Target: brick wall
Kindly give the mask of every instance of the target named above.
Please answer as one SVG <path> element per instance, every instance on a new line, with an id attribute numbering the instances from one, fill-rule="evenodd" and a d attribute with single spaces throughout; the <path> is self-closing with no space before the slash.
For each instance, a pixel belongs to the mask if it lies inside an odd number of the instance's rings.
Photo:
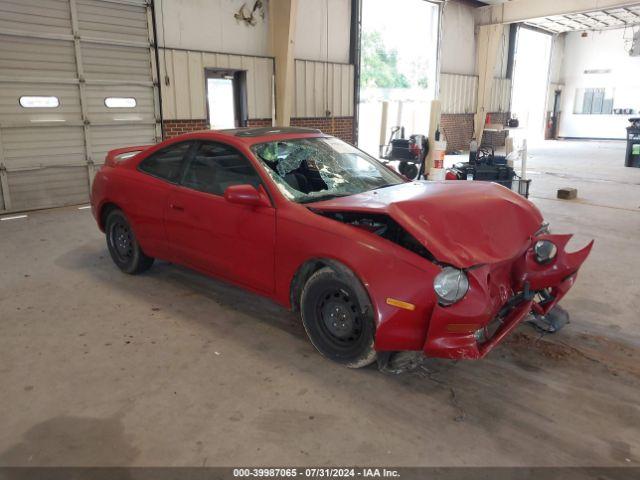
<path id="1" fill-rule="evenodd" d="M 447 142 L 447 151 L 462 150 L 468 150 L 473 134 L 474 114 L 442 114 L 440 129 L 444 135 Z"/>
<path id="2" fill-rule="evenodd" d="M 324 133 L 335 136 L 349 143 L 353 143 L 353 117 L 334 117 L 330 118 L 291 118 L 291 126 L 321 129 L 320 130 Z M 207 120 L 164 120 L 163 124 L 164 138 L 167 139 L 185 133 L 195 131 L 208 129 Z M 247 121 L 247 127 L 268 127 L 272 125 L 272 119 L 251 119 Z"/>
<path id="3" fill-rule="evenodd" d="M 448 151 L 459 150 L 468 150 L 473 134 L 474 114 L 441 114 L 441 131 L 446 138 Z M 483 135 L 482 143 L 492 145 L 495 147 L 504 146 L 506 137 L 509 132 L 485 132 Z M 491 119 L 491 123 L 500 123 L 504 125 L 510 116 L 508 112 L 503 113 L 490 113 Z"/>
<path id="4" fill-rule="evenodd" d="M 324 133 L 337 137 L 349 143 L 354 143 L 353 130 L 353 117 L 331 117 L 329 118 L 291 118 L 291 125 L 293 126 L 319 129 Z"/>
<path id="5" fill-rule="evenodd" d="M 353 143 L 353 117 L 331 117 L 327 118 L 321 117 L 319 118 L 292 118 L 290 124 L 295 127 L 314 128 L 319 129 L 324 133 L 337 137 L 349 143 Z M 260 127 L 271 126 L 271 119 L 250 119 L 247 124 L 250 127 Z"/>
<path id="6" fill-rule="evenodd" d="M 502 131 L 500 132 L 484 132 L 483 137 L 483 144 L 491 145 L 495 147 L 504 146 L 505 144 L 505 140 L 508 134 L 508 131 Z M 510 116 L 510 112 L 503 112 L 499 113 L 490 113 L 491 123 L 505 125 Z"/>
<path id="7" fill-rule="evenodd" d="M 210 128 L 206 119 L 190 119 L 188 120 L 164 120 L 162 123 L 163 127 L 164 139 L 168 139 L 178 135 L 195 131 L 204 130 Z"/>
<path id="8" fill-rule="evenodd" d="M 247 127 L 268 127 L 272 126 L 272 119 L 268 118 L 266 119 L 248 119 L 247 122 Z"/>

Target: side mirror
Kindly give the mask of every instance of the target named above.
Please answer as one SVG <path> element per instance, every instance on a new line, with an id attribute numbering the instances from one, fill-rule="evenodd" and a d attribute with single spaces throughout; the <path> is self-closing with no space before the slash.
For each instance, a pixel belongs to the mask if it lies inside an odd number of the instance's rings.
<path id="1" fill-rule="evenodd" d="M 227 201 L 231 203 L 252 206 L 270 207 L 271 205 L 270 201 L 266 194 L 261 187 L 257 189 L 251 185 L 247 184 L 237 185 L 230 186 L 224 191 L 224 196 Z"/>

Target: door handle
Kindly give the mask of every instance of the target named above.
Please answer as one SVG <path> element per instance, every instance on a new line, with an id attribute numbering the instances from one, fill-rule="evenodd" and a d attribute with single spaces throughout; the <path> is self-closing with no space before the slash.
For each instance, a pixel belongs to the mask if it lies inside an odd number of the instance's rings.
<path id="1" fill-rule="evenodd" d="M 174 204 L 170 204 L 170 208 L 175 210 L 178 211 L 184 211 L 184 207 Z"/>

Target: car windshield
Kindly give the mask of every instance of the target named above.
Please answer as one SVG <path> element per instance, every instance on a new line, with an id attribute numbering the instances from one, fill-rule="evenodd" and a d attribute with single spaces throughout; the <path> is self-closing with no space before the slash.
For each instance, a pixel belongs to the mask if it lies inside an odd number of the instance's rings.
<path id="1" fill-rule="evenodd" d="M 403 178 L 360 150 L 336 138 L 330 137 L 316 137 L 284 140 L 255 144 L 252 149 L 280 190 L 288 198 L 299 203 L 304 203 L 351 195 L 406 182 Z"/>

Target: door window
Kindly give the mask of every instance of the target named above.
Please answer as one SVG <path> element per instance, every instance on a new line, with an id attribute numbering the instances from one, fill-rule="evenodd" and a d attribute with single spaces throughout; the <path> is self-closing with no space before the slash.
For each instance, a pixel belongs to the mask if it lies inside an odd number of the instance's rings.
<path id="1" fill-rule="evenodd" d="M 153 176 L 174 183 L 178 182 L 180 175 L 183 159 L 192 143 L 190 142 L 182 142 L 165 148 L 155 153 L 143 160 L 139 166 L 140 170 Z"/>
<path id="2" fill-rule="evenodd" d="M 207 142 L 200 145 L 187 166 L 182 182 L 185 187 L 212 194 L 223 195 L 226 188 L 233 185 L 250 184 L 257 188 L 261 184 L 261 180 L 250 162 L 242 155 L 234 149 L 224 144 Z"/>

